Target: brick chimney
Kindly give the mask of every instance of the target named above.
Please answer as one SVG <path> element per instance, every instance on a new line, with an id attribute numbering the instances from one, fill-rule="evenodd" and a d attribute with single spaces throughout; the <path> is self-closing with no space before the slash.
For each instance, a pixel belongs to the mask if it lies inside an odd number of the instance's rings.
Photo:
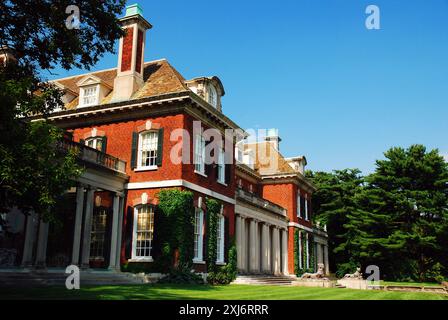
<path id="1" fill-rule="evenodd" d="M 146 31 L 152 28 L 151 24 L 143 18 L 143 11 L 139 4 L 134 4 L 127 7 L 125 16 L 120 19 L 125 35 L 120 39 L 119 46 L 119 51 L 117 71 L 117 76 L 114 82 L 114 90 L 112 102 L 128 100 L 143 84 L 144 53 L 145 45 Z"/>

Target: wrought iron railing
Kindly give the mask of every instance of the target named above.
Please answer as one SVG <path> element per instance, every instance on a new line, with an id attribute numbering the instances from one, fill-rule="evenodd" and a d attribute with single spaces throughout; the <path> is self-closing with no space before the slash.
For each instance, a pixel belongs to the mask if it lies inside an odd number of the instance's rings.
<path id="1" fill-rule="evenodd" d="M 78 143 L 72 141 L 67 139 L 63 139 L 59 144 L 61 149 L 67 152 L 75 150 L 80 160 L 95 164 L 121 173 L 126 173 L 126 162 L 122 160 L 82 144 Z"/>

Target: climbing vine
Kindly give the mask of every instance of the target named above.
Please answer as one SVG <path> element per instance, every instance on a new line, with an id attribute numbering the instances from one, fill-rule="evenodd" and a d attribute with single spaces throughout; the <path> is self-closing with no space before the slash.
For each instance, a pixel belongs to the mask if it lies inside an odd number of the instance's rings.
<path id="1" fill-rule="evenodd" d="M 313 239 L 312 235 L 308 233 L 308 241 L 306 238 L 307 233 L 301 230 L 296 229 L 294 233 L 294 267 L 296 275 L 300 276 L 307 272 L 315 272 L 315 255 L 313 243 Z M 302 257 L 300 257 L 300 250 L 299 246 L 301 246 Z M 307 261 L 309 255 L 309 267 L 307 267 Z M 301 235 L 301 241 L 299 241 Z M 308 250 L 306 249 L 308 244 Z"/>
<path id="2" fill-rule="evenodd" d="M 174 266 L 174 269 L 190 271 L 192 267 L 192 261 L 194 253 L 194 208 L 193 193 L 188 191 L 184 191 L 173 189 L 171 190 L 164 190 L 158 193 L 159 203 L 157 213 L 157 232 L 154 240 L 159 246 L 160 259 L 166 263 L 170 267 Z"/>
<path id="3" fill-rule="evenodd" d="M 216 271 L 217 249 L 217 234 L 218 220 L 221 209 L 221 203 L 215 199 L 207 198 L 206 201 L 206 207 L 207 211 L 206 213 L 207 217 L 206 221 L 207 247 L 207 271 L 212 272 Z"/>

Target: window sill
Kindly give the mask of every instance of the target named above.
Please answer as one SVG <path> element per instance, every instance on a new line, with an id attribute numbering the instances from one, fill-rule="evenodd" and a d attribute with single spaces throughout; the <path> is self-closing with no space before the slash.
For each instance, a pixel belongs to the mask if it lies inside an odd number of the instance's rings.
<path id="1" fill-rule="evenodd" d="M 193 260 L 193 264 L 200 264 L 205 265 L 206 263 L 207 262 L 197 259 L 198 260 L 194 259 Z"/>
<path id="2" fill-rule="evenodd" d="M 158 166 L 152 166 L 150 167 L 142 167 L 134 169 L 134 172 L 141 172 L 150 171 L 154 171 L 158 170 Z"/>
<path id="3" fill-rule="evenodd" d="M 216 265 L 223 266 L 227 265 L 227 263 L 226 262 L 222 262 L 218 261 L 217 260 Z"/>
<path id="4" fill-rule="evenodd" d="M 206 178 L 208 178 L 208 176 L 204 173 L 200 172 L 196 170 L 193 172 L 195 173 Z"/>
<path id="5" fill-rule="evenodd" d="M 227 187 L 229 185 L 224 182 L 218 180 L 217 182 L 222 185 Z"/>
<path id="6" fill-rule="evenodd" d="M 144 263 L 153 262 L 153 258 L 151 257 L 146 257 L 144 258 L 133 258 L 128 260 L 128 262 L 135 263 Z"/>

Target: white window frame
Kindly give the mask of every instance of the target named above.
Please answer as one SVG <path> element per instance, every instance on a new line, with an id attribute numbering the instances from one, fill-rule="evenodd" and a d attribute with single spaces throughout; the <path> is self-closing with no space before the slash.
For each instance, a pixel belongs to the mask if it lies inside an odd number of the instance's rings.
<path id="1" fill-rule="evenodd" d="M 79 103 L 80 107 L 85 107 L 97 105 L 99 104 L 99 100 L 100 90 L 99 85 L 90 85 L 82 88 L 81 89 L 81 95 Z M 86 92 L 91 89 L 95 91 L 90 95 L 86 96 Z M 85 101 L 86 97 L 91 99 L 91 101 L 87 103 L 85 103 Z"/>
<path id="2" fill-rule="evenodd" d="M 205 138 L 201 135 L 197 134 L 195 138 L 194 153 L 194 159 L 195 173 L 197 173 L 201 175 L 206 176 L 205 171 L 205 159 L 206 153 L 205 142 L 206 144 Z"/>
<path id="3" fill-rule="evenodd" d="M 208 103 L 214 107 L 217 108 L 218 104 L 218 96 L 217 91 L 215 87 L 211 85 L 209 85 L 208 88 Z"/>
<path id="4" fill-rule="evenodd" d="M 298 243 L 299 247 L 299 269 L 303 269 L 303 258 L 302 241 L 302 233 L 303 232 L 299 231 L 299 245 Z"/>
<path id="5" fill-rule="evenodd" d="M 204 211 L 200 208 L 196 208 L 195 212 L 194 235 L 194 249 L 193 247 L 194 253 L 193 262 L 196 263 L 203 263 L 203 249 L 204 227 Z M 199 215 L 199 217 L 196 216 Z"/>
<path id="6" fill-rule="evenodd" d="M 217 236 L 217 258 L 216 262 L 221 264 L 225 263 L 224 255 L 225 245 L 225 219 L 223 215 L 219 215 L 218 217 Z"/>
<path id="7" fill-rule="evenodd" d="M 93 141 L 93 145 L 89 147 L 95 149 L 99 151 L 102 151 L 102 148 L 98 149 L 98 142 L 102 142 L 101 147 L 104 142 L 104 138 L 102 137 L 91 137 L 85 140 L 85 145 L 88 146 L 89 142 L 92 141 Z"/>
<path id="8" fill-rule="evenodd" d="M 309 220 L 308 211 L 308 196 L 309 195 L 305 194 L 305 220 L 307 221 Z"/>
<path id="9" fill-rule="evenodd" d="M 301 204 L 301 195 L 300 190 L 298 190 L 297 199 L 297 217 L 302 218 L 302 214 L 301 209 L 302 211 Z"/>
<path id="10" fill-rule="evenodd" d="M 158 168 L 157 164 L 158 150 L 158 143 L 159 145 L 158 136 L 158 131 L 152 130 L 148 130 L 150 131 L 146 131 L 139 133 L 138 143 L 137 162 L 137 166 L 136 171 L 149 170 L 157 170 Z M 155 152 L 154 163 L 154 165 L 144 166 L 142 164 L 143 156 L 143 152 L 150 152 L 153 151 Z M 144 137 L 149 134 L 154 136 L 151 138 L 155 139 L 155 143 L 153 142 L 148 143 L 154 147 L 155 145 L 155 150 L 153 149 L 143 150 L 143 147 Z"/>
<path id="11" fill-rule="evenodd" d="M 222 184 L 225 185 L 226 185 L 225 181 L 226 177 L 225 178 L 226 173 L 226 169 L 225 160 L 224 150 L 220 149 L 218 155 L 218 177 L 217 181 Z"/>
<path id="12" fill-rule="evenodd" d="M 134 210 L 133 233 L 132 245 L 132 249 L 131 262 L 152 262 L 153 260 L 151 253 L 152 249 L 152 244 L 153 238 L 151 241 L 151 247 L 149 247 L 149 252 L 150 252 L 149 256 L 138 256 L 137 253 L 137 244 L 138 224 L 138 220 L 139 210 L 146 206 L 150 212 L 150 214 L 152 209 L 152 236 L 154 239 L 154 218 L 155 210 L 154 206 L 147 204 L 145 205 L 140 205 L 135 207 Z"/>
<path id="13" fill-rule="evenodd" d="M 309 239 L 309 233 L 306 233 L 306 258 L 307 256 L 306 262 L 306 266 L 308 270 L 310 267 L 310 253 L 309 255 L 310 251 L 309 242 L 310 242 Z"/>

